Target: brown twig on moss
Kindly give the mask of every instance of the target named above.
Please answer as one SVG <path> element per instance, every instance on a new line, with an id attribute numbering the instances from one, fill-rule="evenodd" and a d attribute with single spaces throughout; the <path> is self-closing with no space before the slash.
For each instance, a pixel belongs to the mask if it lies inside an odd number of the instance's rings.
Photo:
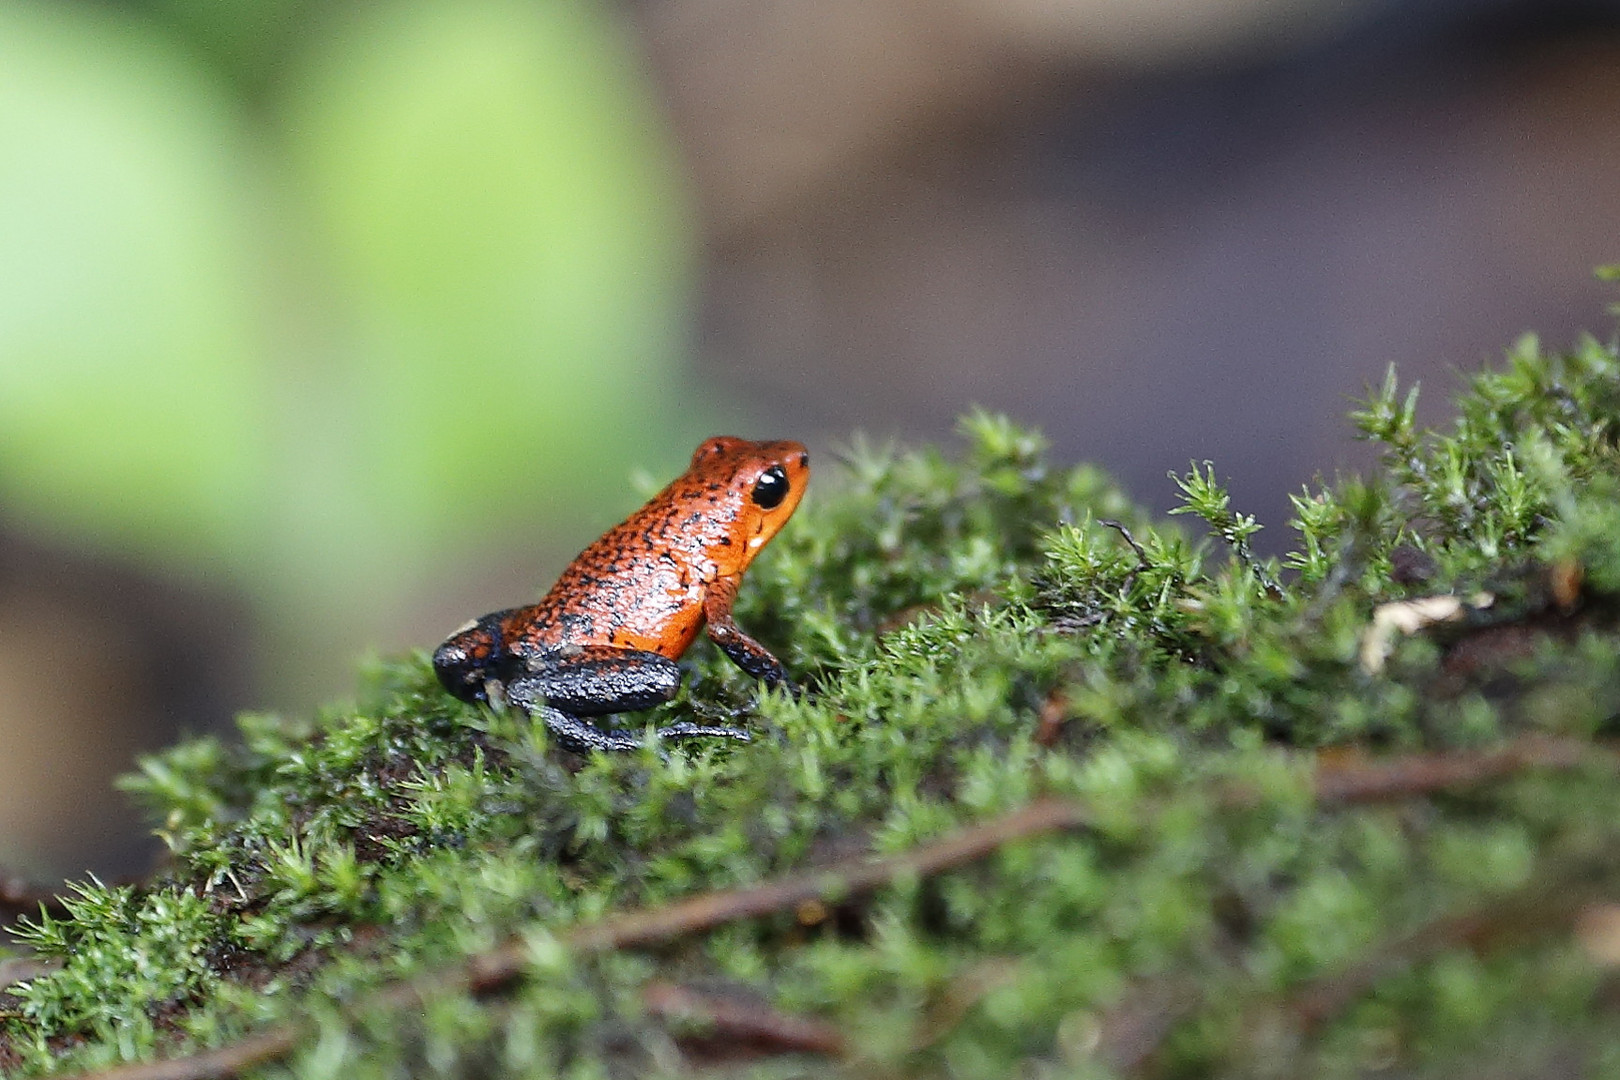
<path id="1" fill-rule="evenodd" d="M 1490 748 L 1425 752 L 1384 759 L 1319 762 L 1314 770 L 1313 787 L 1319 803 L 1349 805 L 1409 797 L 1461 787 L 1470 787 L 1535 769 L 1568 769 L 1591 763 L 1605 762 L 1612 765 L 1620 761 L 1615 749 L 1570 738 L 1526 736 Z"/>
<path id="2" fill-rule="evenodd" d="M 250 1068 L 284 1058 L 295 1048 L 304 1032 L 300 1026 L 288 1023 L 266 1029 L 219 1048 L 179 1057 L 115 1066 L 78 1075 L 84 1078 L 96 1077 L 100 1080 L 210 1080 L 238 1076 Z"/>
<path id="3" fill-rule="evenodd" d="M 714 993 L 667 981 L 654 981 L 642 988 L 642 1002 L 650 1014 L 661 1019 L 695 1024 L 699 1028 L 690 1038 L 680 1040 L 705 1045 L 716 1039 L 729 1051 L 723 1057 L 735 1057 L 739 1049 L 749 1056 L 788 1053 L 808 1053 L 837 1058 L 845 1052 L 845 1039 L 834 1026 L 816 1019 L 782 1013 L 765 1003 L 730 994 Z"/>

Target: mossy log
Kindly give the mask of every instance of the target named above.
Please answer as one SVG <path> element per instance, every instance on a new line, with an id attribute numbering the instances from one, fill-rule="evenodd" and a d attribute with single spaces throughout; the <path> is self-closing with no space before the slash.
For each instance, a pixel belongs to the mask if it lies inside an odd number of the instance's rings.
<path id="1" fill-rule="evenodd" d="M 1393 376 L 1352 419 L 1383 451 L 1372 475 L 1321 482 L 1299 493 L 1289 553 L 1263 559 L 1209 464 L 1176 478 L 1186 518 L 1155 522 L 1094 469 L 1053 466 L 1038 436 L 990 415 L 968 417 L 961 457 L 856 444 L 749 574 L 737 617 L 785 660 L 805 694 L 765 693 L 703 644 L 679 699 L 626 725 L 742 717 L 754 741 L 582 756 L 558 750 L 525 715 L 462 704 L 440 691 L 422 653 L 377 666 L 355 703 L 305 720 L 244 716 L 239 741 L 195 739 L 145 761 L 126 785 L 152 813 L 173 853 L 166 870 L 140 885 L 85 884 L 22 933 L 36 964 L 0 998 L 0 1061 L 10 1076 L 79 1071 L 162 1080 L 264 1073 L 305 1077 L 756 1075 L 1000 1077 L 1615 1076 L 1620 1065 L 1620 356 L 1596 340 L 1556 356 L 1522 342 L 1503 369 L 1473 378 L 1447 431 L 1422 431 Z"/>

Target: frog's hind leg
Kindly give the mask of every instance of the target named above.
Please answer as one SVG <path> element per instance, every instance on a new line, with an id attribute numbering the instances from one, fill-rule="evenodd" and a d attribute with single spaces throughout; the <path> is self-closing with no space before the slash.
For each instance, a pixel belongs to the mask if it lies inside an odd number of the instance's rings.
<path id="1" fill-rule="evenodd" d="M 602 646 L 582 646 L 563 656 L 550 656 L 531 665 L 528 671 L 512 680 L 507 689 L 507 700 L 532 712 L 541 701 L 574 716 L 592 716 L 645 709 L 665 702 L 676 696 L 682 675 L 676 662 L 654 652 Z"/>
<path id="2" fill-rule="evenodd" d="M 692 738 L 730 738 L 742 742 L 751 742 L 751 734 L 744 729 L 718 725 L 707 725 L 688 722 L 680 722 L 654 730 L 659 738 L 670 740 Z"/>
<path id="3" fill-rule="evenodd" d="M 573 750 L 631 751 L 642 746 L 647 740 L 641 731 L 602 729 L 581 718 L 644 709 L 668 701 L 678 691 L 681 675 L 677 663 L 656 653 L 586 645 L 563 657 L 550 657 L 532 666 L 528 673 L 513 680 L 504 693 L 507 702 L 542 720 L 559 744 Z M 751 737 L 742 729 L 718 725 L 680 722 L 655 730 L 656 737 L 668 740 L 719 737 L 747 741 Z"/>
<path id="4" fill-rule="evenodd" d="M 576 752 L 598 751 L 621 752 L 638 750 L 649 742 L 642 730 L 604 730 L 587 721 L 547 705 L 539 705 L 528 710 L 543 722 L 558 745 Z M 681 722 L 655 729 L 653 736 L 663 740 L 724 737 L 748 743 L 752 736 L 743 729 L 714 725 Z"/>
<path id="5" fill-rule="evenodd" d="M 543 722 L 557 744 L 566 749 L 582 753 L 590 751 L 622 752 L 640 749 L 646 741 L 640 732 L 608 731 L 597 727 L 589 722 L 547 705 L 541 705 L 528 710 Z"/>

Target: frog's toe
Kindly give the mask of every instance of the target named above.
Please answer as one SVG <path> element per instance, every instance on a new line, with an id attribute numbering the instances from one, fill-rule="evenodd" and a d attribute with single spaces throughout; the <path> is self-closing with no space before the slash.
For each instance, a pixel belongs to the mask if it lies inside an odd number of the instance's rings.
<path id="1" fill-rule="evenodd" d="M 686 722 L 680 722 L 656 729 L 655 734 L 660 738 L 669 740 L 695 738 L 728 738 L 743 742 L 750 742 L 753 736 L 747 731 L 740 728 L 718 725 L 709 725 Z"/>
<path id="2" fill-rule="evenodd" d="M 597 751 L 622 752 L 639 749 L 645 741 L 639 733 L 632 734 L 624 732 L 603 730 L 590 723 L 548 706 L 540 706 L 534 713 L 544 722 L 554 741 L 563 748 L 577 752 Z"/>

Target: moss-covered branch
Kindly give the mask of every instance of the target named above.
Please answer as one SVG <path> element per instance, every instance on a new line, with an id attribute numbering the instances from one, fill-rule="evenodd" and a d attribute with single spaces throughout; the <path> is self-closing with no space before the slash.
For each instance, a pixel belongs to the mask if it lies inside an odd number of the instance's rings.
<path id="1" fill-rule="evenodd" d="M 990 856 L 1008 845 L 1047 833 L 1084 826 L 1094 815 L 1074 801 L 1045 797 L 1001 817 L 884 858 L 850 860 L 840 865 L 723 892 L 702 894 L 646 911 L 629 911 L 565 930 L 556 940 L 573 952 L 650 947 L 742 920 L 793 913 L 801 923 L 818 923 L 827 916 L 827 905 L 851 903 L 902 878 L 926 879 Z M 1323 806 L 1362 804 L 1458 789 L 1537 769 L 1620 764 L 1613 751 L 1570 740 L 1528 738 L 1488 750 L 1417 754 L 1370 762 L 1319 762 L 1310 785 L 1317 802 Z M 1302 1025 L 1314 1026 L 1374 983 L 1376 976 L 1416 955 L 1473 936 L 1509 916 L 1494 912 L 1447 919 L 1378 951 L 1351 971 L 1307 986 L 1290 1005 Z M 290 1023 L 257 1032 L 233 1044 L 184 1057 L 82 1073 L 78 1080 L 225 1080 L 253 1067 L 282 1058 L 319 1033 L 312 1027 Z M 525 974 L 535 945 L 519 934 L 446 970 L 387 987 L 359 1004 L 355 1012 L 417 1010 L 436 996 L 464 991 L 481 995 L 502 989 Z M 735 1009 L 706 1003 L 700 994 L 659 981 L 644 988 L 643 999 L 654 1014 L 705 1011 L 711 1026 L 745 1027 Z M 746 1014 L 754 1021 L 769 1015 L 776 1042 L 787 1050 L 842 1055 L 844 1042 L 828 1025 L 809 1025 L 755 1009 Z M 1510 914 L 1546 923 L 1569 918 L 1584 895 L 1560 881 L 1556 890 L 1539 884 L 1529 900 L 1518 896 Z M 1220 791 L 1219 802 L 1237 806 L 1258 802 L 1261 794 L 1236 788 Z M 757 1023 L 749 1029 L 756 1038 L 765 1025 Z"/>
<path id="2" fill-rule="evenodd" d="M 1486 1061 L 1526 1076 L 1620 1061 L 1605 952 L 1572 937 L 1570 924 L 1620 891 L 1620 790 L 1609 745 L 1620 709 L 1620 359 L 1590 341 L 1564 357 L 1520 345 L 1504 370 L 1474 379 L 1447 432 L 1418 431 L 1409 395 L 1391 379 L 1355 417 L 1386 448 L 1379 472 L 1302 491 L 1289 555 L 1264 560 L 1248 546 L 1258 524 L 1235 509 L 1208 466 L 1179 482 L 1208 539 L 1150 520 L 1094 470 L 1052 467 L 1038 437 L 990 416 L 969 418 L 963 458 L 856 446 L 843 479 L 819 486 L 744 585 L 738 615 L 812 690 L 803 700 L 765 693 L 702 649 L 679 700 L 626 721 L 654 725 L 723 713 L 748 719 L 755 742 L 584 758 L 557 751 L 525 716 L 464 706 L 439 691 L 421 655 L 378 668 L 358 703 L 306 721 L 244 717 L 240 744 L 195 740 L 148 761 L 129 785 L 158 819 L 175 857 L 164 877 L 135 887 L 86 886 L 26 931 L 25 943 L 59 967 L 8 988 L 0 1060 L 16 1076 L 170 1058 L 155 1077 L 221 1076 L 270 1067 L 302 1076 L 683 1074 L 745 1059 L 771 1074 L 1351 1075 L 1398 1065 L 1409 1075 L 1453 1076 Z M 1378 641 L 1379 665 L 1362 660 L 1380 606 L 1439 596 L 1466 598 L 1446 621 L 1418 621 Z"/>

